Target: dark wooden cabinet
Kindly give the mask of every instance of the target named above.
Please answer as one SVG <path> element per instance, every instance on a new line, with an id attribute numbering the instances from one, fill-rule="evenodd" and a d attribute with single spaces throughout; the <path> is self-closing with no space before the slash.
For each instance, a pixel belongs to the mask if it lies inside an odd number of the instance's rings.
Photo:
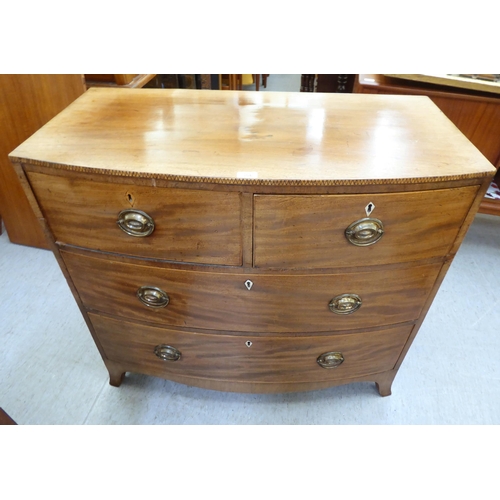
<path id="1" fill-rule="evenodd" d="M 301 92 L 351 93 L 352 91 L 356 75 L 352 74 L 301 74 Z"/>

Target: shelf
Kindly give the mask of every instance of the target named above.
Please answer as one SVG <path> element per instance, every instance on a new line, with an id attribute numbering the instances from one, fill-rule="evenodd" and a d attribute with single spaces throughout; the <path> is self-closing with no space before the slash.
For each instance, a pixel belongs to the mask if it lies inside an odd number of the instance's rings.
<path id="1" fill-rule="evenodd" d="M 500 94 L 500 83 L 497 79 L 498 75 L 474 75 L 446 74 L 383 74 L 386 76 L 414 82 L 427 83 L 452 87 L 450 90 L 459 88 L 463 89 L 489 93 Z"/>
<path id="2" fill-rule="evenodd" d="M 114 74 L 98 75 L 84 74 L 85 80 L 87 88 L 94 87 L 112 87 L 135 88 L 141 88 L 154 78 L 157 74 Z"/>

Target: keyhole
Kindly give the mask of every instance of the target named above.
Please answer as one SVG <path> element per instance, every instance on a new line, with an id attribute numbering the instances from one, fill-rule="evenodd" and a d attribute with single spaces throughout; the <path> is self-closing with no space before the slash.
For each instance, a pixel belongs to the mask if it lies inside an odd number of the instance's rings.
<path id="1" fill-rule="evenodd" d="M 251 289 L 253 285 L 253 282 L 249 280 L 248 280 L 244 283 L 246 287 L 248 290 L 252 290 Z"/>
<path id="2" fill-rule="evenodd" d="M 245 343 L 245 344 L 247 347 L 251 347 L 252 346 L 252 342 L 249 340 L 248 339 Z"/>
<path id="3" fill-rule="evenodd" d="M 375 206 L 371 201 L 365 208 L 365 209 L 367 216 L 371 216 L 370 215 L 373 211 L 375 207 Z"/>
<path id="4" fill-rule="evenodd" d="M 133 196 L 129 193 L 127 193 L 127 197 L 130 204 L 133 206 L 134 202 L 134 200 Z"/>

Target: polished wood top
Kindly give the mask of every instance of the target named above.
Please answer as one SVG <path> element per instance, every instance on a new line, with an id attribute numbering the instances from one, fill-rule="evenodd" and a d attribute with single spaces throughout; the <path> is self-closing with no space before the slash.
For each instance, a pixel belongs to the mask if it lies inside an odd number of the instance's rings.
<path id="1" fill-rule="evenodd" d="M 496 94 L 500 94 L 500 82 L 496 81 L 489 81 L 479 78 L 475 79 L 461 75 L 447 74 L 386 74 L 386 76 L 417 82 L 428 83 L 447 86 L 455 88 L 459 88 L 484 92 L 490 92 Z"/>
<path id="2" fill-rule="evenodd" d="M 108 89 L 92 88 L 10 154 L 12 160 L 79 170 L 90 168 L 104 169 L 107 173 L 134 176 L 157 177 L 182 181 L 248 184 L 319 185 L 420 182 L 479 177 L 495 173 L 492 166 L 427 97 L 345 94 L 194 90 L 174 89 Z"/>

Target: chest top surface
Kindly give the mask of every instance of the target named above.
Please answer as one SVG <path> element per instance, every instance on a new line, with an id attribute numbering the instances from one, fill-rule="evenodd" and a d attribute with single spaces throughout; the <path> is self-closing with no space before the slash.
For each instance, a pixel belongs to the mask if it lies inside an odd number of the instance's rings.
<path id="1" fill-rule="evenodd" d="M 421 182 L 490 176 L 494 168 L 427 97 L 344 94 L 191 90 L 173 89 L 93 89 L 88 91 L 11 153 L 11 160 L 79 170 L 100 169 L 109 174 L 166 178 L 171 180 L 241 184 L 328 184 L 403 183 L 412 180 Z"/>

